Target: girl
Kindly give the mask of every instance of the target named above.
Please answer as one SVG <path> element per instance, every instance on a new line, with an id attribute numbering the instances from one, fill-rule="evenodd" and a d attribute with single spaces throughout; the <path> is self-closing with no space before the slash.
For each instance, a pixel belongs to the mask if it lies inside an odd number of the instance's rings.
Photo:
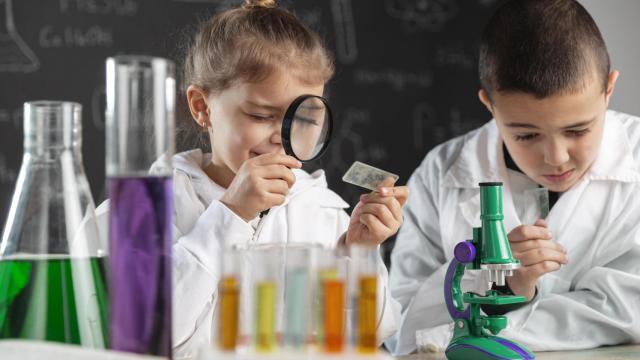
<path id="1" fill-rule="evenodd" d="M 362 196 L 350 218 L 344 210 L 349 205 L 329 189 L 323 171 L 306 174 L 298 160 L 284 154 L 280 131 L 284 113 L 291 102 L 302 94 L 323 95 L 325 82 L 333 75 L 333 64 L 318 35 L 311 31 L 291 13 L 276 6 L 273 0 L 247 0 L 244 5 L 215 15 L 201 27 L 190 48 L 185 63 L 186 101 L 197 128 L 210 137 L 211 153 L 193 150 L 177 154 L 173 159 L 174 189 L 174 243 L 173 250 L 174 298 L 173 340 L 175 357 L 190 356 L 198 347 L 210 343 L 213 311 L 216 305 L 222 247 L 289 242 L 309 242 L 329 248 L 360 242 L 379 244 L 397 231 L 402 221 L 401 209 L 407 197 L 407 187 L 393 187 L 393 182 L 387 182 L 378 191 Z M 382 340 L 395 332 L 398 319 L 392 315 L 400 311 L 387 290 L 387 270 L 379 258 L 379 290 L 378 338 Z M 265 217 L 258 216 L 265 209 L 272 209 Z M 157 172 L 159 164 L 150 169 Z"/>

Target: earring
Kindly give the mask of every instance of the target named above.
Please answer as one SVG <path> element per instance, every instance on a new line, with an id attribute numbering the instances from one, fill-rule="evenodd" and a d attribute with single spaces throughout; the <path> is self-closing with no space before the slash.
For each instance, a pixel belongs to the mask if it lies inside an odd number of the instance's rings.
<path id="1" fill-rule="evenodd" d="M 203 119 L 204 117 L 204 113 L 202 112 L 198 112 L 198 120 L 202 119 L 201 126 L 204 131 L 206 131 L 207 127 L 206 119 Z"/>

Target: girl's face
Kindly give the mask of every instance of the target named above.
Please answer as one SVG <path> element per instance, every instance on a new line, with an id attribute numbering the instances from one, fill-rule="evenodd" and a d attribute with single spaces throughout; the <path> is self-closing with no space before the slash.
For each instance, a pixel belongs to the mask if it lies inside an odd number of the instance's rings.
<path id="1" fill-rule="evenodd" d="M 288 74 L 283 68 L 274 72 L 266 79 L 258 83 L 241 82 L 216 94 L 209 95 L 206 100 L 209 115 L 210 131 L 213 152 L 212 163 L 217 167 L 229 171 L 232 179 L 246 159 L 267 153 L 284 153 L 281 141 L 281 128 L 284 115 L 289 105 L 300 95 L 307 94 L 322 96 L 324 84 L 309 85 L 302 82 L 296 77 Z"/>
<path id="2" fill-rule="evenodd" d="M 535 182 L 555 192 L 564 192 L 576 184 L 589 169 L 597 157 L 602 137 L 606 110 L 618 73 L 614 71 L 610 76 L 607 90 L 604 94 L 600 81 L 590 81 L 581 92 L 573 94 L 562 94 L 539 99 L 529 94 L 519 92 L 513 93 L 495 93 L 491 104 L 483 90 L 479 93 L 481 100 L 488 107 L 496 120 L 500 134 L 511 156 L 520 169 Z"/>

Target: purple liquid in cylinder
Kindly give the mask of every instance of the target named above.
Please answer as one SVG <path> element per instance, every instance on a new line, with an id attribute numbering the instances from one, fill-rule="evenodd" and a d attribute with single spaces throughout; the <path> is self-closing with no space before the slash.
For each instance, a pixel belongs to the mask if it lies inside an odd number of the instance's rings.
<path id="1" fill-rule="evenodd" d="M 172 236 L 172 181 L 170 177 L 120 177 L 109 179 L 110 193 L 110 253 L 109 306 L 110 344 L 112 349 L 131 352 L 171 357 L 171 258 Z"/>

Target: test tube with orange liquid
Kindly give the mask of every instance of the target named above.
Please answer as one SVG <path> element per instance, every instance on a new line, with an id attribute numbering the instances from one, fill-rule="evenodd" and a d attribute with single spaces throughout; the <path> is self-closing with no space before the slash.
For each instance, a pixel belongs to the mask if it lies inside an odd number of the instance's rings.
<path id="1" fill-rule="evenodd" d="M 357 348 L 360 353 L 375 353 L 377 350 L 377 281 L 377 270 L 378 250 L 378 246 L 353 245 L 350 249 L 351 256 L 355 269 L 355 275 L 357 279 L 356 286 L 356 322 L 355 327 L 357 332 L 356 336 Z"/>
<path id="2" fill-rule="evenodd" d="M 231 250 L 224 250 L 222 258 L 222 264 L 221 279 L 219 283 L 219 306 L 218 343 L 219 349 L 223 351 L 235 351 L 237 346 L 239 330 L 239 303 L 241 274 L 240 258 L 237 251 Z"/>
<path id="3" fill-rule="evenodd" d="M 322 320 L 322 338 L 324 350 L 330 353 L 336 353 L 344 351 L 345 339 L 345 310 L 346 288 L 346 259 L 335 251 L 326 250 L 318 254 L 321 257 L 318 259 L 321 294 Z"/>

